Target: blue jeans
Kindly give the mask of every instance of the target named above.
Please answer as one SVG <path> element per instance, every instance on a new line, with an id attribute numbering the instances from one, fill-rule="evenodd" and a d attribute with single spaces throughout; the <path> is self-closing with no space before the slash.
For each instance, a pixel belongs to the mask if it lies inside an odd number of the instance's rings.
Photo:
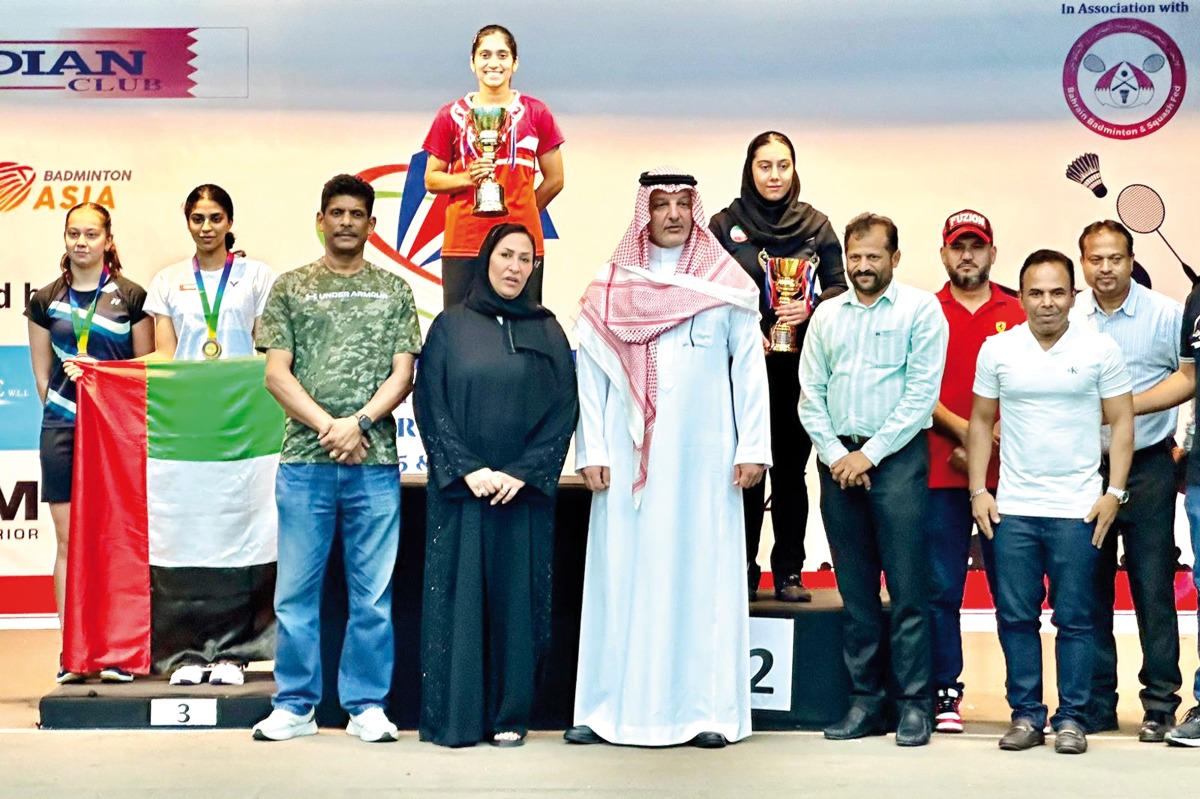
<path id="1" fill-rule="evenodd" d="M 341 706 L 353 715 L 369 707 L 386 707 L 393 672 L 394 640 L 391 613 L 392 576 L 398 552 L 400 491 L 398 467 L 391 465 L 349 466 L 334 464 L 280 464 L 276 481 L 276 499 L 279 517 L 278 571 L 275 602 L 278 628 L 275 668 L 276 690 L 273 706 L 304 715 L 321 701 L 320 609 L 325 571 L 333 541 L 340 531 L 344 555 L 349 605 L 349 614 L 338 674 L 338 689 Z"/>
<path id="2" fill-rule="evenodd" d="M 1188 484 L 1184 505 L 1189 524 L 1193 554 L 1193 580 L 1199 596 L 1200 594 L 1200 556 L 1196 556 L 1200 551 L 1200 487 Z M 1194 696 L 1198 704 L 1200 704 L 1200 669 L 1198 669 L 1194 678 Z M 1198 650 L 1200 650 L 1200 639 L 1198 639 Z"/>
<path id="3" fill-rule="evenodd" d="M 930 568 L 930 607 L 932 654 L 932 687 L 936 690 L 955 688 L 961 691 L 963 686 L 959 679 L 963 669 L 961 626 L 960 613 L 963 601 L 972 533 L 974 528 L 969 491 L 964 488 L 930 488 L 926 505 L 926 529 Z M 985 572 L 990 591 L 995 595 L 996 587 L 992 541 L 980 535 Z"/>
<path id="4" fill-rule="evenodd" d="M 1050 720 L 1056 731 L 1063 721 L 1071 720 L 1086 728 L 1085 709 L 1090 697 L 1093 662 L 1092 579 L 1099 552 L 1091 543 L 1094 525 L 1081 520 L 1003 515 L 993 541 L 997 582 L 997 629 L 1007 665 L 1007 697 L 1014 721 L 1026 717 L 1038 730 L 1045 725 L 1048 710 L 1042 699 L 1042 661 L 1040 631 L 1041 605 L 1046 596 L 1044 577 L 1049 577 L 1052 621 L 1057 630 L 1055 649 L 1060 707 Z"/>

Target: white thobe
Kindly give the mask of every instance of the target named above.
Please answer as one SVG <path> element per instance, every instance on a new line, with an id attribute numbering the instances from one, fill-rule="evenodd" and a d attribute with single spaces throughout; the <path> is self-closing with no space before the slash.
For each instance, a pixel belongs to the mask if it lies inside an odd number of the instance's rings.
<path id="1" fill-rule="evenodd" d="M 647 484 L 636 509 L 630 489 L 639 464 L 619 393 L 585 348 L 577 352 L 581 415 L 576 437 L 577 467 L 609 466 L 610 488 L 593 496 L 588 537 L 574 719 L 612 743 L 652 746 L 686 743 L 702 732 L 716 732 L 735 742 L 751 733 L 748 602 L 745 586 L 745 540 L 741 490 L 733 484 L 735 463 L 770 464 L 768 389 L 757 313 L 726 304 L 701 312 L 658 338 L 657 417 L 649 459 Z M 651 271 L 673 271 L 680 252 L 651 247 Z"/>

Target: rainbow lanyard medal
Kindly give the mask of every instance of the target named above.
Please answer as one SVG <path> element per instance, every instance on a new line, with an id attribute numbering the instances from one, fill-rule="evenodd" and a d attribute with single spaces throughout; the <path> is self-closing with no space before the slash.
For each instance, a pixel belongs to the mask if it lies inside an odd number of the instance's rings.
<path id="1" fill-rule="evenodd" d="M 211 307 L 204 286 L 198 259 L 193 256 L 193 268 L 195 280 L 200 297 L 208 334 L 208 338 L 202 346 L 202 353 L 206 359 L 218 359 L 223 349 L 217 340 L 217 330 L 220 308 L 234 259 L 233 253 L 228 253 L 225 262 L 214 300 Z"/>
<path id="2" fill-rule="evenodd" d="M 77 356 L 88 356 L 87 347 L 93 320 L 103 290 L 109 278 L 109 270 L 104 267 L 94 296 L 85 316 L 81 319 L 82 310 L 75 291 L 68 283 L 68 299 L 70 307 L 70 314 L 77 347 Z"/>

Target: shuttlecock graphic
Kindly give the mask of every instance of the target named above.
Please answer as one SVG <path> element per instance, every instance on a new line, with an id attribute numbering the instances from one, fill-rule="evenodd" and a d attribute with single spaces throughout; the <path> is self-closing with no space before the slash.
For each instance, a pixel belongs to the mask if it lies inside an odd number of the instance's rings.
<path id="1" fill-rule="evenodd" d="M 1099 164 L 1099 157 L 1094 153 L 1086 153 L 1071 161 L 1066 170 L 1066 176 L 1070 179 L 1089 189 L 1098 199 L 1106 196 L 1108 191 L 1102 181 Z"/>

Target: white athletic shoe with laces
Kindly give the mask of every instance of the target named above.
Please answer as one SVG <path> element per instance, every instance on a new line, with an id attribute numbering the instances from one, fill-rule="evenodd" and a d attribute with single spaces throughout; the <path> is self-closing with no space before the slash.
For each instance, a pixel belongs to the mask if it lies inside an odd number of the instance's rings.
<path id="1" fill-rule="evenodd" d="M 370 707 L 355 715 L 351 715 L 346 731 L 348 735 L 358 736 L 363 742 L 392 742 L 398 740 L 398 729 L 386 716 L 382 708 L 376 707 Z"/>
<path id="2" fill-rule="evenodd" d="M 244 684 L 244 677 L 243 668 L 238 664 L 230 662 L 222 662 L 212 665 L 209 677 L 210 684 L 217 685 L 239 686 Z"/>
<path id="3" fill-rule="evenodd" d="M 253 727 L 253 736 L 255 740 L 266 741 L 278 741 L 287 740 L 297 737 L 317 734 L 318 730 L 314 717 L 314 712 L 311 708 L 305 715 L 297 715 L 281 708 L 275 708 L 268 717 L 261 721 Z"/>
<path id="4" fill-rule="evenodd" d="M 194 664 L 180 666 L 172 673 L 169 681 L 170 685 L 177 686 L 193 686 L 201 684 L 204 680 L 205 672 L 204 667 Z"/>

